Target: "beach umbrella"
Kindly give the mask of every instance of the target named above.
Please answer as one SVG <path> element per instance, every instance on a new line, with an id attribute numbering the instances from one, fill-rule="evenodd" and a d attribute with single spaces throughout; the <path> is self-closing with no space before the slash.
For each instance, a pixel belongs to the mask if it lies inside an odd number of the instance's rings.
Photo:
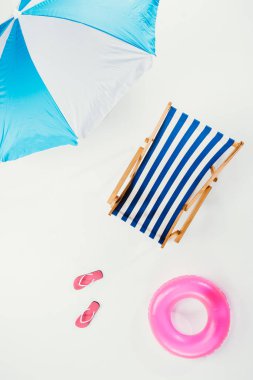
<path id="1" fill-rule="evenodd" d="M 152 59 L 155 54 L 155 24 L 159 0 L 48 0 L 40 2 L 36 0 L 22 0 L 11 18 L 0 25 L 0 161 L 9 161 L 36 152 L 62 145 L 76 145 L 79 137 L 83 137 L 103 119 L 128 89 L 152 64 Z"/>

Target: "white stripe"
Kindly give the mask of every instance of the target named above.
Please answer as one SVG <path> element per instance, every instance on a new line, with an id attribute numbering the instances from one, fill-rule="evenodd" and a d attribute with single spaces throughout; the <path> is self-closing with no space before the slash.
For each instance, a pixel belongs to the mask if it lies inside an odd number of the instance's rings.
<path id="1" fill-rule="evenodd" d="M 157 158 L 162 148 L 166 142 L 169 136 L 173 130 L 175 126 L 179 120 L 182 114 L 182 112 L 178 111 L 177 110 L 174 116 L 163 135 L 158 145 L 152 155 L 152 156 L 146 165 L 146 166 L 141 174 L 139 179 L 124 205 L 122 207 L 120 211 L 120 212 L 123 216 L 128 207 L 137 193 L 140 187 L 150 170 L 154 162 Z M 162 161 L 159 163 L 159 167 L 157 170 L 161 167 L 163 167 L 166 159 L 166 157 L 164 157 Z"/>
<path id="2" fill-rule="evenodd" d="M 54 18 L 21 15 L 20 21 L 25 40 L 33 61 L 45 84 L 76 135 L 85 137 L 90 130 L 100 123 L 129 88 L 152 64 L 152 56 L 132 46 L 104 33 L 75 22 Z"/>
<path id="3" fill-rule="evenodd" d="M 164 177 L 159 186 L 153 198 L 146 209 L 144 213 L 139 221 L 139 223 L 141 226 L 144 222 L 147 216 L 153 207 L 158 198 L 163 190 L 165 186 L 173 174 L 179 164 L 193 143 L 197 138 L 206 126 L 199 126 L 195 131 L 187 142 L 174 162 Z M 189 164 L 187 163 L 184 165 L 186 166 Z M 177 175 L 180 176 L 181 172 Z M 150 186 L 150 188 L 153 184 L 153 182 Z M 169 156 L 168 154 L 167 158 L 167 160 Z"/>
<path id="4" fill-rule="evenodd" d="M 0 39 L 0 60 L 2 56 L 2 54 L 3 52 L 8 38 L 10 34 L 14 21 L 14 19 L 9 25 L 2 35 Z"/>
<path id="5" fill-rule="evenodd" d="M 188 117 L 186 121 L 180 130 L 178 134 L 171 145 L 169 149 L 163 158 L 151 179 L 149 183 L 138 202 L 131 214 L 131 219 L 134 219 L 135 216 L 139 210 L 143 203 L 147 195 L 150 191 L 155 182 L 166 164 L 168 159 L 174 151 L 179 142 L 181 141 L 190 125 L 192 124 L 193 120 L 192 118 Z M 159 187 L 152 200 L 156 200 L 156 197 L 159 193 L 159 188 L 161 189 L 161 187 L 163 182 L 163 180 L 159 186 Z M 152 164 L 154 162 L 151 157 Z M 171 175 L 171 171 L 169 170 L 169 171 Z M 141 183 L 139 187 L 143 184 Z M 176 160 L 178 163 L 177 159 Z"/>
<path id="6" fill-rule="evenodd" d="M 181 202 L 189 189 L 197 177 L 211 158 L 215 155 L 224 144 L 227 140 L 227 139 L 223 137 L 214 147 L 209 153 L 206 157 L 197 168 L 187 182 L 174 203 L 170 209 L 159 229 L 157 232 L 157 236 L 161 236 L 168 223 L 169 222 L 178 206 Z M 152 226 L 154 226 L 153 219 L 152 221 Z M 165 205 L 163 202 L 163 207 L 164 209 Z M 155 215 L 159 215 L 159 210 L 157 214 Z M 167 202 L 169 198 L 168 196 L 167 200 Z M 161 212 L 161 207 L 160 209 L 160 214 Z"/>
<path id="7" fill-rule="evenodd" d="M 175 181 L 166 195 L 166 196 L 161 203 L 154 216 L 149 226 L 149 230 L 151 231 L 156 222 L 168 201 L 171 197 L 178 186 L 181 182 L 185 175 L 196 159 L 201 153 L 216 134 L 212 129 L 209 134 L 207 136 L 202 142 L 191 157 L 190 158 L 177 177 Z"/>

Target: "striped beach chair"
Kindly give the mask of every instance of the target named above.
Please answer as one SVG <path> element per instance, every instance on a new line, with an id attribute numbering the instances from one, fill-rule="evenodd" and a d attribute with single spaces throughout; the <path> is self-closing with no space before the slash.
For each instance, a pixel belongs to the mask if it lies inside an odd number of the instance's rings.
<path id="1" fill-rule="evenodd" d="M 178 110 L 169 103 L 164 112 L 156 128 L 150 137 L 145 140 L 145 147 L 140 147 L 107 202 L 111 205 L 110 215 L 115 215 L 147 235 L 151 238 L 157 240 L 162 247 L 172 238 L 179 243 L 186 231 L 211 189 L 212 182 L 216 182 L 220 173 L 242 146 L 244 142 L 236 142 L 231 138 L 226 137 L 221 133 Z M 181 218 L 184 220 L 180 228 L 177 227 Z M 183 214 L 190 209 L 192 211 L 183 218 Z M 121 189 L 128 179 L 128 183 L 122 191 Z"/>

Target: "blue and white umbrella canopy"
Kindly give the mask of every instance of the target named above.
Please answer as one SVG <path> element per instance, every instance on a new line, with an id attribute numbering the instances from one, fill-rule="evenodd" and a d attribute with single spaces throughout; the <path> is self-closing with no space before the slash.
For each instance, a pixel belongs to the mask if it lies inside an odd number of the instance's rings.
<path id="1" fill-rule="evenodd" d="M 37 0 L 21 0 L 19 7 L 14 13 L 14 17 L 0 25 L 0 161 L 7 161 L 50 148 L 66 144 L 76 145 L 79 137 L 84 136 L 103 119 L 127 90 L 151 65 L 155 49 L 155 24 L 159 0 L 48 0 L 41 2 Z"/>

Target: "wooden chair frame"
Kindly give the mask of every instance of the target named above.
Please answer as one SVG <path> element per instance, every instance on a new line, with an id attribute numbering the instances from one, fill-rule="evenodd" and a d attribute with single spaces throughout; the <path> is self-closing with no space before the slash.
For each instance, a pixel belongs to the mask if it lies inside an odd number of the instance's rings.
<path id="1" fill-rule="evenodd" d="M 219 174 L 241 148 L 244 144 L 241 140 L 241 142 L 233 142 L 232 151 L 220 165 L 216 169 L 214 166 L 210 167 L 211 176 L 196 194 L 192 195 L 185 204 L 172 226 L 165 239 L 161 247 L 164 248 L 169 240 L 173 239 L 178 243 L 180 242 L 191 223 L 195 217 L 198 211 L 212 189 L 211 182 L 217 182 Z M 154 140 L 166 117 L 173 103 L 169 102 L 164 111 L 156 127 L 150 137 L 145 139 L 145 145 L 139 148 L 110 196 L 108 202 L 111 207 L 109 214 L 110 216 L 121 200 L 124 196 L 132 181 L 143 159 Z M 175 228 L 177 224 L 185 211 L 186 212 L 192 208 L 192 210 L 180 230 Z M 120 191 L 128 178 L 129 180 L 124 190 L 119 194 Z"/>

